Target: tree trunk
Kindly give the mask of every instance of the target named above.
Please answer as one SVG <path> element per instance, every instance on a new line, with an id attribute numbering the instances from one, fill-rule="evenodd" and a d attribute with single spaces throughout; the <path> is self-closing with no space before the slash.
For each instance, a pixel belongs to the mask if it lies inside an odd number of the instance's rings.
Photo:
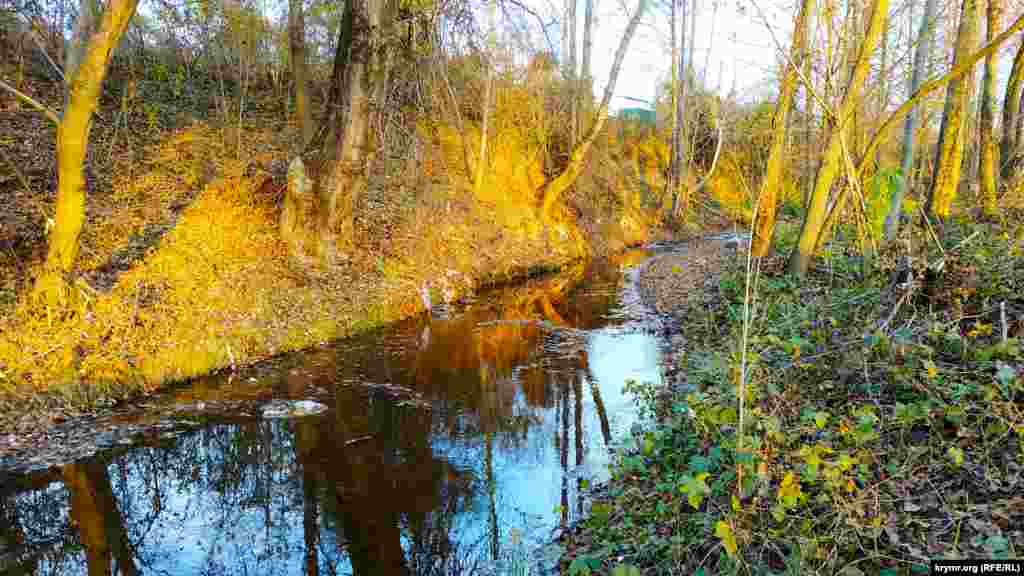
<path id="1" fill-rule="evenodd" d="M 766 256 L 769 251 L 775 223 L 779 192 L 782 188 L 787 124 L 788 115 L 796 88 L 798 71 L 806 54 L 807 34 L 807 20 L 814 8 L 814 0 L 802 0 L 800 9 L 796 18 L 790 60 L 785 67 L 780 96 L 777 102 L 772 121 L 772 142 L 765 175 L 757 203 L 757 212 L 754 217 L 753 234 L 751 249 L 753 255 L 759 257 Z"/>
<path id="2" fill-rule="evenodd" d="M 982 204 L 985 213 L 990 216 L 994 215 L 997 209 L 996 202 L 998 183 L 998 169 L 997 150 L 994 135 L 994 96 L 998 62 L 998 54 L 994 52 L 986 58 L 980 117 L 980 162 L 979 166 Z M 1001 0 L 987 0 L 986 37 L 989 42 L 994 38 L 1001 24 L 1003 8 Z"/>
<path id="3" fill-rule="evenodd" d="M 805 275 L 809 267 L 825 222 L 827 203 L 833 183 L 837 179 L 843 152 L 842 145 L 849 133 L 851 118 L 855 109 L 860 105 L 862 88 L 869 69 L 871 57 L 885 29 L 888 12 L 888 0 L 873 0 L 870 25 L 861 47 L 857 61 L 845 91 L 838 113 L 838 125 L 833 128 L 825 151 L 817 172 L 815 185 L 808 210 L 805 216 L 798 245 L 794 248 L 789 260 L 789 270 L 794 274 L 801 277 Z"/>
<path id="4" fill-rule="evenodd" d="M 687 10 L 687 0 L 680 0 L 681 11 L 680 18 L 679 62 L 677 66 L 675 111 L 676 125 L 674 129 L 671 154 L 670 175 L 668 184 L 672 200 L 672 207 L 671 218 L 678 218 L 687 203 L 682 179 L 687 170 L 687 158 L 685 152 L 685 131 L 687 84 L 686 73 L 688 56 L 685 52 L 686 42 Z"/>
<path id="5" fill-rule="evenodd" d="M 948 87 L 937 151 L 933 179 L 929 192 L 927 208 L 931 216 L 942 222 L 947 219 L 959 184 L 963 159 L 968 92 L 973 78 L 973 72 L 968 72 L 964 78 L 952 81 Z M 966 58 L 975 47 L 977 34 L 977 0 L 964 0 L 963 4 L 954 57 L 954 67 Z"/>
<path id="6" fill-rule="evenodd" d="M 301 159 L 293 160 L 281 220 L 282 238 L 291 245 L 293 255 L 302 263 L 308 263 L 310 247 L 324 267 L 330 267 L 337 261 L 339 249 L 349 250 L 354 239 L 354 210 L 357 199 L 366 187 L 368 160 L 373 157 L 369 132 L 372 109 L 371 100 L 382 100 L 388 74 L 389 55 L 383 41 L 392 21 L 392 5 L 390 0 L 347 0 L 339 34 L 327 112 L 328 134 L 308 167 Z"/>
<path id="7" fill-rule="evenodd" d="M 84 223 L 86 190 L 83 169 L 93 114 L 98 105 L 98 100 L 111 56 L 136 9 L 138 0 L 109 0 L 100 20 L 98 29 L 94 29 L 92 11 L 83 6 L 66 58 L 68 65 L 65 75 L 68 80 L 65 109 L 57 129 L 57 154 L 58 186 L 54 220 L 55 224 L 50 233 L 48 251 L 43 270 L 34 287 L 34 297 L 51 308 L 60 308 L 69 305 L 79 249 L 79 240 Z"/>
<path id="8" fill-rule="evenodd" d="M 554 208 L 564 191 L 571 187 L 581 172 L 590 148 L 600 132 L 607 119 L 609 106 L 626 52 L 638 26 L 640 20 L 647 7 L 647 0 L 639 0 L 636 11 L 631 18 L 617 48 L 602 99 L 590 128 L 571 154 L 570 161 L 559 175 L 544 186 L 542 193 L 542 214 L 545 219 L 551 219 Z"/>
<path id="9" fill-rule="evenodd" d="M 577 0 L 566 0 L 566 9 L 568 44 L 566 48 L 566 60 L 565 65 L 567 85 L 569 89 L 570 125 L 570 148 L 575 146 L 578 136 L 577 128 L 578 124 L 577 75 L 576 45 L 577 41 L 577 14 Z"/>
<path id="10" fill-rule="evenodd" d="M 63 480 L 70 494 L 71 517 L 77 525 L 81 545 L 85 550 L 87 571 L 90 576 L 111 574 L 111 562 L 117 568 L 114 573 L 125 576 L 134 576 L 139 573 L 133 554 L 122 514 L 119 510 L 106 467 L 101 461 L 94 459 L 88 461 L 64 465 L 61 470 Z"/>
<path id="11" fill-rule="evenodd" d="M 1016 53 L 1007 85 L 1003 105 L 1002 130 L 1002 140 L 1000 150 L 1001 169 L 1000 173 L 1003 179 L 1009 179 L 1016 154 L 1016 127 L 1020 109 L 1022 90 L 1024 86 L 1024 38 L 1022 38 Z"/>
<path id="12" fill-rule="evenodd" d="M 593 88 L 591 64 L 594 24 L 594 0 L 585 0 L 583 43 L 581 59 L 581 87 L 577 98 L 582 105 L 577 121 L 578 123 L 577 134 L 581 129 L 582 125 L 588 119 L 588 115 L 593 105 Z"/>
<path id="13" fill-rule="evenodd" d="M 291 63 L 295 94 L 295 105 L 301 139 L 301 149 L 305 148 L 312 138 L 312 114 L 308 89 L 308 79 L 305 44 L 305 30 L 303 4 L 303 0 L 289 0 L 289 22 L 288 26 L 289 34 Z"/>
<path id="14" fill-rule="evenodd" d="M 918 115 L 913 107 L 905 119 L 901 159 L 901 175 L 890 199 L 890 207 L 884 224 L 886 241 L 892 241 L 897 235 L 903 201 L 913 165 L 916 130 Z M 913 60 L 909 91 L 912 95 L 919 89 L 926 65 L 925 60 L 933 44 L 932 26 L 938 4 L 937 0 L 926 0 Z"/>
<path id="15" fill-rule="evenodd" d="M 676 204 L 676 193 L 679 181 L 678 166 L 676 155 L 679 145 L 679 137 L 680 117 L 678 104 L 679 94 L 679 73 L 678 20 L 677 16 L 679 0 L 670 0 L 670 21 L 671 63 L 670 67 L 671 73 L 670 85 L 671 99 L 671 118 L 670 155 L 668 176 L 666 180 L 666 188 L 665 196 L 670 202 L 668 217 L 673 217 Z"/>
<path id="16" fill-rule="evenodd" d="M 942 77 L 927 81 L 915 92 L 895 111 L 886 118 L 865 149 L 864 155 L 858 167 L 858 173 L 863 173 L 868 158 L 887 136 L 889 130 L 916 106 L 920 100 L 935 90 L 970 73 L 977 62 L 996 50 L 1013 35 L 1024 29 L 1024 14 L 1015 20 L 1013 24 L 1001 33 L 984 47 L 972 54 L 956 65 Z M 927 120 L 924 125 L 928 125 Z"/>

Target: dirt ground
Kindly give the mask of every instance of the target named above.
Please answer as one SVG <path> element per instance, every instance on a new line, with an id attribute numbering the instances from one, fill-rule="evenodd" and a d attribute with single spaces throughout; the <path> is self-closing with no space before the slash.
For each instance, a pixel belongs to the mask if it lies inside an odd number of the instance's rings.
<path id="1" fill-rule="evenodd" d="M 741 237 L 728 233 L 690 242 L 686 244 L 677 251 L 654 257 L 645 264 L 639 275 L 640 290 L 646 304 L 659 313 L 675 320 L 683 320 L 688 310 L 695 306 L 705 305 L 717 297 L 719 277 L 718 272 L 727 261 L 745 255 L 746 241 Z"/>

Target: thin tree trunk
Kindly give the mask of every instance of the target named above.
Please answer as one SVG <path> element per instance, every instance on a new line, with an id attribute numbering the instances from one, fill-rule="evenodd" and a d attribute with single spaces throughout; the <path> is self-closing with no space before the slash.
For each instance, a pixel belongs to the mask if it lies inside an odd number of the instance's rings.
<path id="1" fill-rule="evenodd" d="M 1016 127 L 1020 109 L 1022 90 L 1024 86 L 1024 38 L 1022 38 L 1016 53 L 1007 85 L 1003 105 L 1002 128 L 1002 140 L 1000 149 L 1001 175 L 1003 179 L 1008 179 L 1012 170 L 1016 153 Z"/>
<path id="2" fill-rule="evenodd" d="M 581 88 L 578 95 L 582 108 L 579 112 L 577 133 L 579 132 L 584 122 L 588 119 L 588 115 L 593 105 L 593 89 L 591 65 L 594 25 L 594 0 L 585 0 L 583 43 L 581 61 Z"/>
<path id="3" fill-rule="evenodd" d="M 577 81 L 578 77 L 577 72 L 576 46 L 577 42 L 577 9 L 577 0 L 566 0 L 566 15 L 568 22 L 568 39 L 566 68 L 567 72 L 566 79 L 569 90 L 570 122 L 570 148 L 575 146 L 578 136 L 578 120 Z"/>
<path id="4" fill-rule="evenodd" d="M 867 159 L 881 143 L 895 124 L 901 120 L 927 95 L 939 88 L 970 73 L 978 61 L 986 57 L 1019 31 L 1024 30 L 1024 14 L 1015 20 L 1012 25 L 1001 33 L 984 47 L 975 52 L 961 62 L 953 66 L 951 70 L 941 77 L 925 83 L 895 111 L 886 118 L 867 146 L 858 168 L 858 173 L 863 173 Z M 928 126 L 931 120 L 927 120 L 923 125 Z"/>
<path id="5" fill-rule="evenodd" d="M 789 110 L 796 89 L 798 70 L 806 53 L 807 33 L 807 20 L 814 7 L 814 0 L 803 0 L 795 23 L 793 43 L 791 49 L 791 61 L 786 66 L 782 82 L 782 90 L 775 109 L 772 121 L 772 142 L 767 165 L 767 170 L 761 188 L 754 220 L 751 251 L 754 256 L 761 257 L 766 256 L 769 251 L 774 228 L 779 192 L 782 188 L 786 137 L 786 129 Z"/>
<path id="6" fill-rule="evenodd" d="M 998 169 L 997 150 L 994 135 L 994 98 L 998 61 L 998 53 L 992 53 L 986 59 L 981 102 L 980 129 L 980 164 L 981 196 L 984 212 L 991 217 L 997 212 L 996 197 L 998 186 Z M 988 0 L 986 18 L 986 37 L 988 42 L 992 40 L 1001 24 L 1003 9 L 1002 0 Z"/>
<path id="7" fill-rule="evenodd" d="M 303 4 L 303 0 L 289 0 L 289 35 L 292 72 L 295 94 L 295 104 L 301 138 L 301 145 L 300 150 L 305 148 L 312 138 L 312 114 L 308 89 L 308 79 L 305 44 L 305 30 Z"/>
<path id="8" fill-rule="evenodd" d="M 890 200 L 890 207 L 884 224 L 886 241 L 892 241 L 897 235 L 902 205 L 914 160 L 916 125 L 918 118 L 916 110 L 912 108 L 905 118 L 901 160 L 901 176 L 898 180 Z M 926 65 L 925 60 L 932 47 L 934 37 L 932 31 L 938 0 L 926 0 L 913 60 L 909 91 L 912 95 L 919 89 Z"/>
<path id="9" fill-rule="evenodd" d="M 947 220 L 960 180 L 964 150 L 965 128 L 969 91 L 973 78 L 973 72 L 968 72 L 965 77 L 951 82 L 948 87 L 934 170 L 933 181 L 929 191 L 927 206 L 928 212 L 940 222 Z M 954 67 L 966 58 L 975 47 L 977 35 L 977 0 L 964 0 L 954 56 Z"/>
<path id="10" fill-rule="evenodd" d="M 687 7 L 687 0 L 680 0 L 681 11 L 680 20 L 679 62 L 677 68 L 678 72 L 676 80 L 676 116 L 677 128 L 673 135 L 669 185 L 672 198 L 671 218 L 679 218 L 687 203 L 682 180 L 688 169 L 685 148 L 687 82 L 687 66 L 688 56 L 685 50 L 686 45 Z"/>
<path id="11" fill-rule="evenodd" d="M 494 69 L 493 54 L 495 46 L 494 36 L 495 32 L 494 15 L 496 8 L 494 0 L 489 3 L 489 9 L 488 56 L 485 62 L 487 67 L 485 93 L 483 105 L 483 112 L 481 128 L 481 140 L 476 173 L 474 181 L 475 188 L 478 192 L 482 190 L 484 176 L 487 165 L 487 154 L 488 124 L 494 81 Z"/>
<path id="12" fill-rule="evenodd" d="M 590 128 L 583 138 L 573 151 L 569 162 L 560 174 L 544 187 L 542 193 L 542 214 L 547 220 L 553 216 L 555 206 L 564 191 L 571 187 L 581 172 L 590 148 L 606 122 L 611 98 L 628 48 L 647 6 L 647 0 L 639 0 L 635 11 L 630 20 L 617 48 L 602 99 Z"/>
<path id="13" fill-rule="evenodd" d="M 68 80 L 65 109 L 57 129 L 57 157 L 58 185 L 54 226 L 50 233 L 48 251 L 43 271 L 37 279 L 34 289 L 34 297 L 51 308 L 62 308 L 69 304 L 80 245 L 79 240 L 84 223 L 86 191 L 83 167 L 92 121 L 111 56 L 136 9 L 138 0 L 109 0 L 100 20 L 98 29 L 94 29 L 94 17 L 85 2 L 73 37 L 68 49 L 66 75 Z"/>
<path id="14" fill-rule="evenodd" d="M 792 273 L 802 278 L 808 270 L 825 222 L 829 194 L 833 184 L 837 177 L 842 157 L 842 144 L 849 132 L 851 120 L 854 110 L 860 105 L 862 88 L 869 68 L 871 58 L 885 29 L 888 12 L 888 0 L 873 0 L 870 25 L 861 47 L 857 62 L 849 81 L 837 117 L 838 124 L 833 129 L 817 173 L 815 185 L 809 208 L 805 216 L 798 245 L 794 248 L 789 260 L 789 268 Z"/>

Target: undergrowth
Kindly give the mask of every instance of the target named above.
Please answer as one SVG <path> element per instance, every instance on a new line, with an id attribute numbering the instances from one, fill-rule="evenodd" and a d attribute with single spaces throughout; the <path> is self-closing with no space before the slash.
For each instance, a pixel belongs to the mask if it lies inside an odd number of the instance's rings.
<path id="1" fill-rule="evenodd" d="M 614 566 L 629 564 L 648 574 L 926 574 L 932 558 L 1017 558 L 1024 554 L 1024 366 L 1021 355 L 1024 267 L 1020 266 L 1020 229 L 1010 225 L 968 224 L 949 226 L 942 250 L 916 233 L 881 255 L 880 266 L 864 276 L 859 257 L 841 241 L 830 244 L 821 266 L 800 284 L 784 274 L 780 255 L 762 261 L 750 329 L 742 450 L 738 450 L 740 365 L 745 273 L 741 265 L 722 274 L 720 303 L 696 314 L 685 330 L 692 347 L 681 356 L 687 386 L 672 394 L 660 393 L 649 384 L 634 385 L 642 408 L 658 415 L 657 424 L 637 439 L 637 447 L 619 457 L 610 483 L 596 499 L 589 518 L 569 537 L 563 568 L 569 574 L 607 573 Z M 796 238 L 791 223 L 781 223 L 779 253 L 785 254 Z M 912 252 L 913 279 L 898 264 Z"/>

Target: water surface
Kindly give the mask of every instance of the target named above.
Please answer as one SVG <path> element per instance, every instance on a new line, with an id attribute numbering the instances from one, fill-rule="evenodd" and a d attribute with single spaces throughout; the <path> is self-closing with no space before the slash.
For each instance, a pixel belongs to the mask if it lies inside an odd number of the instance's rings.
<path id="1" fill-rule="evenodd" d="M 626 440 L 636 415 L 632 396 L 622 390 L 626 379 L 660 383 L 659 347 L 628 278 L 647 252 L 640 252 L 488 293 L 472 303 L 453 309 L 447 318 L 416 318 L 370 334 L 274 360 L 245 371 L 201 379 L 168 395 L 160 402 L 200 406 L 226 400 L 249 400 L 252 408 L 203 418 L 201 427 L 152 437 L 141 444 L 104 451 L 86 460 L 13 479 L 0 488 L 0 573 L 55 574 L 510 574 L 510 561 L 530 553 L 534 565 L 555 528 L 568 526 L 585 512 L 584 487 L 606 479 L 611 448 Z M 295 419 L 261 419 L 257 403 L 275 399 L 313 399 L 328 405 L 327 413 Z"/>

